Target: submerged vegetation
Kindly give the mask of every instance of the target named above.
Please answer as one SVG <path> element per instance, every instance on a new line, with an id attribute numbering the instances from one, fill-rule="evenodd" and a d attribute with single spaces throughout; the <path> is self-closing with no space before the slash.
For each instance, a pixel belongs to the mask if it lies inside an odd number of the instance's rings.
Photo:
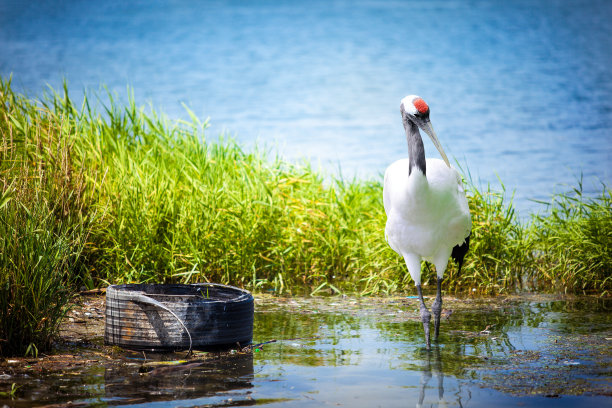
<path id="1" fill-rule="evenodd" d="M 132 98 L 126 105 L 110 100 L 100 114 L 86 100 L 81 107 L 74 106 L 66 91 L 35 101 L 13 92 L 9 81 L 1 80 L 0 85 L 0 353 L 20 352 L 31 343 L 44 348 L 65 312 L 73 289 L 123 282 L 217 282 L 241 286 L 256 291 L 272 290 L 278 293 L 337 293 L 384 294 L 414 290 L 402 259 L 389 248 L 384 239 L 384 217 L 381 182 L 327 178 L 307 165 L 295 165 L 259 152 L 245 152 L 232 139 L 206 140 L 205 125 L 192 114 L 192 122 L 173 122 L 137 106 Z M 547 213 L 521 224 L 504 192 L 483 191 L 467 180 L 467 189 L 473 220 L 471 247 L 460 275 L 450 262 L 445 286 L 449 291 L 491 293 L 523 289 L 555 290 L 609 294 L 612 284 L 612 192 L 604 185 L 600 198 L 583 198 L 580 185 L 573 193 L 555 196 Z M 424 266 L 423 283 L 435 281 L 433 267 Z"/>

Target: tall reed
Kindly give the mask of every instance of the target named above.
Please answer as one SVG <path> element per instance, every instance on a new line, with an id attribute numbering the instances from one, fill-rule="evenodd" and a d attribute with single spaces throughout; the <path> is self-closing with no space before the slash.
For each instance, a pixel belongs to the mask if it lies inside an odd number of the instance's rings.
<path id="1" fill-rule="evenodd" d="M 375 271 L 385 262 L 371 251 L 380 249 L 380 244 L 365 245 L 365 241 L 377 241 L 381 238 L 380 187 L 376 184 L 357 182 L 337 182 L 332 187 L 307 165 L 299 166 L 268 158 L 261 152 L 244 152 L 233 140 L 205 141 L 206 122 L 172 123 L 152 112 L 147 114 L 132 101 L 123 109 L 112 103 L 106 109 L 106 118 L 91 113 L 79 147 L 79 155 L 99 172 L 106 174 L 105 183 L 94 186 L 101 206 L 108 209 L 105 225 L 93 238 L 97 247 L 104 248 L 104 256 L 97 260 L 96 268 L 102 278 L 110 282 L 146 281 L 171 282 L 213 281 L 281 292 L 311 291 L 323 284 L 331 288 L 353 289 L 363 271 Z"/>
<path id="2" fill-rule="evenodd" d="M 22 354 L 26 351 L 44 350 L 48 348 L 62 318 L 68 309 L 76 279 L 86 275 L 81 259 L 92 214 L 85 215 L 82 198 L 85 186 L 82 174 L 74 168 L 71 156 L 73 137 L 77 130 L 72 121 L 12 93 L 9 82 L 0 82 L 0 350 L 0 355 Z"/>
<path id="3" fill-rule="evenodd" d="M 480 293 L 496 293 L 521 288 L 525 276 L 529 275 L 529 265 L 533 261 L 532 256 L 531 243 L 528 238 L 525 230 L 518 218 L 512 204 L 512 199 L 508 199 L 503 183 L 501 183 L 501 191 L 493 191 L 489 184 L 485 189 L 477 187 L 469 177 L 465 182 L 469 205 L 472 218 L 472 230 L 470 240 L 470 248 L 461 273 L 457 273 L 456 265 L 452 265 L 449 269 L 447 281 L 450 290 L 458 291 L 473 290 Z"/>
<path id="4" fill-rule="evenodd" d="M 567 292 L 595 292 L 609 295 L 612 289 L 612 191 L 603 184 L 601 194 L 596 197 L 586 197 L 583 193 L 583 185 L 581 179 L 572 191 L 555 195 L 544 214 L 534 215 L 530 231 L 533 237 L 537 255 L 533 266 L 537 271 L 536 276 L 541 286 L 546 287 L 551 284 L 555 289 Z"/>

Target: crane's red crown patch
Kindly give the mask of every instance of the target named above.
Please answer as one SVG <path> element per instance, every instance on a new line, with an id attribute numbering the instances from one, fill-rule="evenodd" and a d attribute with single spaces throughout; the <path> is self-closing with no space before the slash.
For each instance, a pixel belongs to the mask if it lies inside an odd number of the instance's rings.
<path id="1" fill-rule="evenodd" d="M 423 99 L 419 98 L 418 98 L 413 101 L 413 104 L 417 110 L 421 113 L 426 113 L 429 109 L 428 105 L 426 103 Z"/>

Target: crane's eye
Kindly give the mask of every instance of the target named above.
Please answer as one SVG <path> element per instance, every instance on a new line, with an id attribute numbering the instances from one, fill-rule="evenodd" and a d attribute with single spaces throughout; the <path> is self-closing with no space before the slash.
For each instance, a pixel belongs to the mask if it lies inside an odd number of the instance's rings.
<path id="1" fill-rule="evenodd" d="M 416 114 L 415 112 L 415 117 L 416 117 L 420 119 L 428 119 L 429 115 L 429 110 L 425 111 L 426 112 L 421 112 L 417 110 Z"/>

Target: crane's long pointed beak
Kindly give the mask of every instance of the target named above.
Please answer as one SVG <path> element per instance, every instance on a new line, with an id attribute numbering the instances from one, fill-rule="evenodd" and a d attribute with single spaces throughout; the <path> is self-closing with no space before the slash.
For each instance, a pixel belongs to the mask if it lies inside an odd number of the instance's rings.
<path id="1" fill-rule="evenodd" d="M 447 165 L 450 168 L 450 164 L 448 159 L 435 133 L 432 125 L 430 121 L 427 121 L 424 125 L 422 129 L 426 132 L 441 155 L 444 161 Z"/>

